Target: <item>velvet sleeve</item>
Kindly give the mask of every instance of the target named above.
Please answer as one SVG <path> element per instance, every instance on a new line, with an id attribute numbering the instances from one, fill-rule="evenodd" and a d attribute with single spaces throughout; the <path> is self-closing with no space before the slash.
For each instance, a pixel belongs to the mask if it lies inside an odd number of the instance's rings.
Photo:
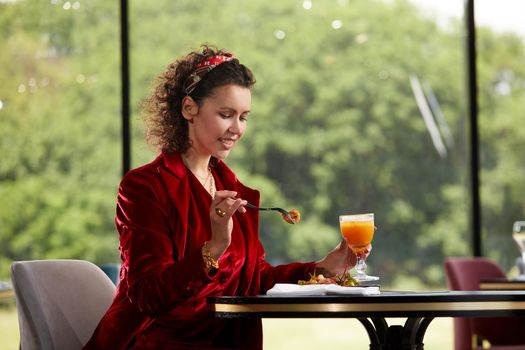
<path id="1" fill-rule="evenodd" d="M 265 260 L 265 253 L 262 245 L 259 241 L 259 248 L 258 248 L 261 270 L 261 287 L 260 294 L 264 294 L 277 283 L 297 283 L 298 280 L 302 279 L 306 279 L 314 272 L 316 264 L 315 262 L 302 263 L 298 262 L 288 264 L 273 266 Z"/>
<path id="2" fill-rule="evenodd" d="M 151 314 L 171 309 L 178 303 L 191 297 L 206 284 L 213 280 L 206 274 L 200 248 L 182 257 L 178 256 L 173 235 L 186 234 L 182 232 L 173 232 L 174 228 L 170 226 L 170 222 L 177 213 L 173 210 L 162 184 L 155 174 L 132 172 L 124 178 L 119 189 L 117 208 L 116 224 L 120 234 L 120 247 L 124 265 L 128 290 L 127 295 L 131 303 L 137 306 L 143 312 Z"/>

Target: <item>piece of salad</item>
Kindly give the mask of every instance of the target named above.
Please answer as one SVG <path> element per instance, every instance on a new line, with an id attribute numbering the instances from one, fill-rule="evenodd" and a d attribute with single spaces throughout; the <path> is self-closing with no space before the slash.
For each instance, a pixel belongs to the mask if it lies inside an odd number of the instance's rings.
<path id="1" fill-rule="evenodd" d="M 332 277 L 326 277 L 321 274 L 311 274 L 309 280 L 299 280 L 298 283 L 300 285 L 304 285 L 327 284 L 336 284 L 341 286 L 350 287 L 359 285 L 359 281 L 353 277 L 347 272 L 340 276 Z"/>

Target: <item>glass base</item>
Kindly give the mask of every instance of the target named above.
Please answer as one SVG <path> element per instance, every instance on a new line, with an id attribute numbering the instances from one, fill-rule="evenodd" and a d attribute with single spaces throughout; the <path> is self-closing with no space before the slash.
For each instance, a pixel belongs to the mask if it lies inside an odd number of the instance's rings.
<path id="1" fill-rule="evenodd" d="M 361 282 L 378 281 L 380 278 L 377 276 L 363 275 L 359 275 L 359 274 L 354 277 L 354 278 Z"/>

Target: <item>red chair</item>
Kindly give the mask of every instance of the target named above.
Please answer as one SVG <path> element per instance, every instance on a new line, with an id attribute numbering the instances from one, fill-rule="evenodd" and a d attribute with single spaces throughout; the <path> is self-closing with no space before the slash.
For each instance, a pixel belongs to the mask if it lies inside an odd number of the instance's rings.
<path id="1" fill-rule="evenodd" d="M 490 349 L 520 350 L 525 349 L 525 317 L 508 317 L 504 318 L 454 318 L 454 345 L 456 350 L 483 349 L 480 347 L 474 346 L 478 337 L 488 341 L 491 345 Z M 455 258 L 447 258 L 444 262 L 448 286 L 452 290 L 479 290 L 480 281 L 485 279 L 502 278 L 506 278 L 506 274 L 502 270 L 497 264 L 489 259 L 480 257 L 468 258 L 459 257 Z"/>

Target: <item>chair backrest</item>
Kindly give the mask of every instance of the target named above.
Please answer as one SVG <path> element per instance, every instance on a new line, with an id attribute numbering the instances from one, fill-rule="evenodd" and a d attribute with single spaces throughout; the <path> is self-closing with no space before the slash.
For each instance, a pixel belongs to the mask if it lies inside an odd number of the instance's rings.
<path id="1" fill-rule="evenodd" d="M 488 258 L 480 257 L 456 257 L 454 258 L 447 258 L 445 261 L 445 267 L 448 285 L 451 290 L 479 290 L 480 281 L 485 279 L 504 278 L 507 276 L 502 269 L 494 262 Z"/>
<path id="2" fill-rule="evenodd" d="M 477 335 L 487 340 L 494 345 L 498 345 L 525 344 L 525 318 L 519 317 L 509 317 L 505 318 L 454 318 L 454 342 L 456 350 L 472 349 L 472 336 Z M 502 278 L 506 277 L 504 271 L 493 261 L 487 258 L 481 257 L 455 257 L 447 258 L 444 262 L 448 286 L 452 290 L 479 290 L 480 281 L 485 279 Z"/>
<path id="3" fill-rule="evenodd" d="M 103 315 L 109 307 L 115 295 L 116 287 L 100 268 L 90 262 L 79 260 L 37 260 L 14 262 L 11 267 L 11 275 L 15 293 L 19 322 L 21 345 L 22 350 L 42 349 L 63 350 L 70 350 L 81 349 L 88 341 Z"/>

